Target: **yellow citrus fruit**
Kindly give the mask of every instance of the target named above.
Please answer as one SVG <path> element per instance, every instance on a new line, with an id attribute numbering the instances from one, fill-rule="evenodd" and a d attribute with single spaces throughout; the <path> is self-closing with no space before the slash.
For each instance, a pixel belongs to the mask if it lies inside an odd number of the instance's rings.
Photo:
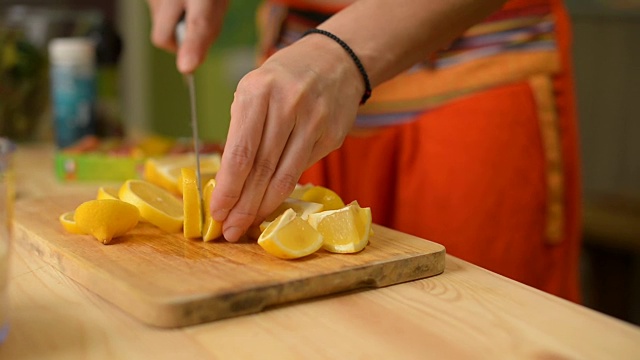
<path id="1" fill-rule="evenodd" d="M 323 204 L 301 200 L 293 198 L 287 198 L 281 203 L 282 204 L 268 216 L 264 220 L 269 222 L 272 221 L 283 213 L 288 209 L 292 209 L 299 216 L 305 221 L 310 214 L 320 212 L 324 210 Z"/>
<path id="2" fill-rule="evenodd" d="M 211 195 L 216 184 L 214 179 L 210 179 L 206 184 L 203 191 L 204 213 L 204 222 L 202 232 L 202 237 L 205 242 L 213 240 L 220 237 L 222 234 L 222 223 L 215 221 L 212 217 L 210 213 L 210 209 Z"/>
<path id="3" fill-rule="evenodd" d="M 292 192 L 289 196 L 290 198 L 301 199 L 303 194 L 308 190 L 314 187 L 314 185 L 310 183 L 306 183 L 308 184 L 297 184 Z"/>
<path id="4" fill-rule="evenodd" d="M 100 187 L 98 190 L 97 195 L 97 199 L 114 199 L 119 200 L 118 193 L 119 189 L 115 187 Z"/>
<path id="5" fill-rule="evenodd" d="M 332 190 L 325 187 L 319 186 L 313 186 L 305 191 L 301 196 L 301 200 L 323 204 L 325 211 L 332 210 L 336 210 L 345 207 L 344 203 L 340 196 Z"/>
<path id="6" fill-rule="evenodd" d="M 199 191 L 195 169 L 191 168 L 181 168 L 181 176 L 183 184 L 183 202 L 184 216 L 183 233 L 186 238 L 199 238 L 202 236 L 203 216 L 202 199 Z"/>
<path id="7" fill-rule="evenodd" d="M 328 251 L 338 253 L 353 253 L 361 251 L 368 243 L 371 233 L 371 226 L 372 220 L 370 208 L 361 208 L 358 203 L 355 201 L 338 210 L 331 210 L 309 215 L 308 222 L 314 228 L 324 237 L 323 248 Z"/>
<path id="8" fill-rule="evenodd" d="M 155 135 L 151 135 L 153 136 L 148 136 L 138 142 L 133 150 L 134 155 L 144 157 L 153 156 L 157 156 L 165 154 L 174 146 L 176 141 L 174 139 L 167 137 Z"/>
<path id="9" fill-rule="evenodd" d="M 182 168 L 191 167 L 195 169 L 195 155 L 191 153 L 168 155 L 160 157 L 155 157 L 147 159 L 144 164 L 143 179 L 161 187 L 177 195 L 181 194 L 181 188 L 182 182 L 180 178 Z M 216 153 L 212 154 L 202 154 L 200 157 L 200 163 L 201 175 L 203 179 L 213 178 L 217 172 L 220 166 L 220 154 Z"/>
<path id="10" fill-rule="evenodd" d="M 202 184 L 206 184 L 209 180 L 214 179 L 217 173 L 217 169 L 216 171 L 212 171 L 211 168 L 202 168 L 207 165 L 205 165 L 201 164 L 201 182 Z M 183 186 L 184 182 L 182 178 L 182 174 L 181 173 L 178 177 L 178 191 L 181 195 L 183 192 Z M 195 166 L 191 167 L 188 168 L 195 170 Z"/>
<path id="11" fill-rule="evenodd" d="M 178 232 L 182 229 L 184 217 L 182 201 L 170 192 L 158 186 L 144 180 L 130 179 L 123 184 L 119 191 L 119 198 L 122 200 L 134 205 L 139 209 L 141 218 L 167 232 L 172 233 Z"/>
<path id="12" fill-rule="evenodd" d="M 92 235 L 104 244 L 108 244 L 112 238 L 119 237 L 135 227 L 138 223 L 140 214 L 138 208 L 124 201 L 112 199 L 100 199 L 85 202 L 76 208 L 74 215 L 74 219 L 78 227 L 82 232 Z"/>
<path id="13" fill-rule="evenodd" d="M 272 221 L 283 213 L 288 209 L 292 209 L 296 214 L 304 220 L 308 218 L 309 214 L 316 213 L 322 211 L 324 207 L 322 204 L 310 202 L 290 197 L 285 199 L 281 205 L 269 215 L 265 219 L 259 226 L 250 227 L 247 232 L 247 236 L 255 239 L 259 237 L 260 235 Z"/>
<path id="14" fill-rule="evenodd" d="M 64 229 L 68 232 L 74 234 L 84 234 L 84 233 L 77 225 L 74 218 L 74 211 L 69 211 L 71 212 L 66 212 L 59 216 L 59 220 Z"/>
<path id="15" fill-rule="evenodd" d="M 285 259 L 293 259 L 303 257 L 312 254 L 322 247 L 323 241 L 322 235 L 312 227 L 311 227 L 307 221 L 303 220 L 291 209 L 287 209 L 283 214 L 270 223 L 262 233 L 258 239 L 258 244 L 268 253 L 277 257 Z"/>

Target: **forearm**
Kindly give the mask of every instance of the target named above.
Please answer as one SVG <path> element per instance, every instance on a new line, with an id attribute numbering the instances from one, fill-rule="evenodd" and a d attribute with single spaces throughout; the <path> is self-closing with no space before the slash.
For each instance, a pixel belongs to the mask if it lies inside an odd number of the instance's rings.
<path id="1" fill-rule="evenodd" d="M 361 60 L 370 78 L 371 84 L 375 86 L 391 78 L 427 57 L 432 53 L 447 46 L 469 27 L 481 21 L 504 4 L 505 0 L 358 0 L 317 27 L 332 32 L 341 38 L 351 47 Z"/>

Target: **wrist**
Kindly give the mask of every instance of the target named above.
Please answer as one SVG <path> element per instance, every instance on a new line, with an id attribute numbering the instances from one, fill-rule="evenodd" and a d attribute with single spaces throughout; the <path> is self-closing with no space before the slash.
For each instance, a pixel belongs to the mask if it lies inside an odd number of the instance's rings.
<path id="1" fill-rule="evenodd" d="M 361 71 L 357 64 L 349 53 L 339 42 L 325 35 L 318 33 L 309 33 L 298 41 L 299 45 L 303 45 L 312 50 L 314 57 L 314 67 L 319 67 L 321 73 L 329 74 L 340 77 L 342 83 L 353 88 L 359 97 L 357 101 L 361 102 L 365 93 L 367 93 L 367 86 Z"/>
<path id="2" fill-rule="evenodd" d="M 307 31 L 301 36 L 303 37 L 310 35 L 315 34 L 324 36 L 330 39 L 339 45 L 347 54 L 353 62 L 356 67 L 362 78 L 364 89 L 363 95 L 361 99 L 360 104 L 361 105 L 365 104 L 370 97 L 372 92 L 372 88 L 368 74 L 363 64 L 358 56 L 349 45 L 336 35 L 328 31 L 321 29 L 314 28 Z"/>

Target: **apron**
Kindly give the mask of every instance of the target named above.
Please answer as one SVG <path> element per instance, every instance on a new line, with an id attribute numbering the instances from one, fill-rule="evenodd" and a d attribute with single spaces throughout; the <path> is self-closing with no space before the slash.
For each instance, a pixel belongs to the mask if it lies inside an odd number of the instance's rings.
<path id="1" fill-rule="evenodd" d="M 347 203 L 353 200 L 371 208 L 374 222 L 442 244 L 449 254 L 539 289 L 573 301 L 579 302 L 578 269 L 580 242 L 580 186 L 576 115 L 570 52 L 570 23 L 564 4 L 558 0 L 513 0 L 481 23 L 470 28 L 448 48 L 375 88 L 369 101 L 361 108 L 354 128 L 341 147 L 308 169 L 299 181 L 333 188 Z M 320 0 L 279 0 L 265 2 L 258 12 L 261 60 L 297 40 L 306 29 L 313 28 L 349 3 L 344 1 Z"/>

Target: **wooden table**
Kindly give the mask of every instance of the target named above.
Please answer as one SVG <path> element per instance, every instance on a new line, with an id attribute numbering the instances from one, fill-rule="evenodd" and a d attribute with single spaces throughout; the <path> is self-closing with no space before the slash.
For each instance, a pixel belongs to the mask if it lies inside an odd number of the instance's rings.
<path id="1" fill-rule="evenodd" d="M 0 347 L 0 359 L 204 359 L 235 358 L 248 359 L 353 358 L 410 359 L 414 358 L 455 359 L 471 358 L 510 359 L 640 359 L 640 328 L 555 297 L 495 274 L 449 255 L 444 275 L 380 289 L 362 291 L 281 306 L 256 314 L 173 330 L 152 328 L 142 324 L 66 277 L 23 248 L 15 247 L 10 276 L 11 331 L 6 343 Z M 94 189 L 96 184 L 68 185 L 58 183 L 53 179 L 51 147 L 44 145 L 21 147 L 18 152 L 18 190 L 20 198 L 41 196 L 54 192 L 61 194 Z"/>

